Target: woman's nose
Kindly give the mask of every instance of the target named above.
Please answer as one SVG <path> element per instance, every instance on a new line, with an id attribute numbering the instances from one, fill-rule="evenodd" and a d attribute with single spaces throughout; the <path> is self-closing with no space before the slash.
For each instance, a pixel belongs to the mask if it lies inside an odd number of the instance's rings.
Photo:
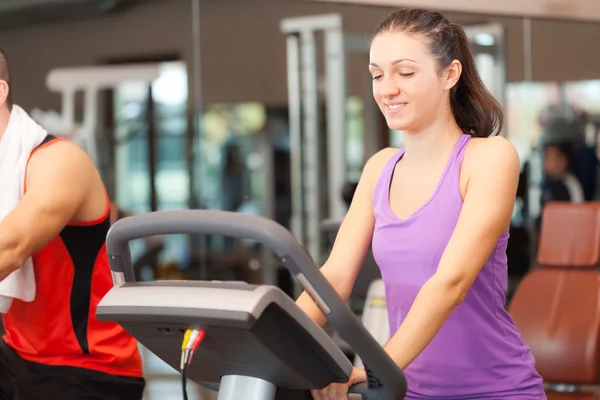
<path id="1" fill-rule="evenodd" d="M 397 84 L 393 79 L 388 79 L 384 78 L 381 83 L 380 86 L 380 95 L 383 97 L 392 97 L 396 96 L 400 93 L 400 89 Z"/>

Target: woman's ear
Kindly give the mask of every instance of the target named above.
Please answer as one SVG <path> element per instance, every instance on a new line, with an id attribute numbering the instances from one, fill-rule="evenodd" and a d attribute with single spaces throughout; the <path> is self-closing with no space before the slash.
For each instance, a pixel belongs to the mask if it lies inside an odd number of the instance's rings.
<path id="1" fill-rule="evenodd" d="M 6 100 L 7 100 L 10 88 L 9 87 L 8 83 L 4 80 L 0 79 L 0 107 L 6 104 Z"/>
<path id="2" fill-rule="evenodd" d="M 446 72 L 444 78 L 445 88 L 448 90 L 452 89 L 456 85 L 460 78 L 462 71 L 462 65 L 459 60 L 455 60 L 446 68 Z"/>

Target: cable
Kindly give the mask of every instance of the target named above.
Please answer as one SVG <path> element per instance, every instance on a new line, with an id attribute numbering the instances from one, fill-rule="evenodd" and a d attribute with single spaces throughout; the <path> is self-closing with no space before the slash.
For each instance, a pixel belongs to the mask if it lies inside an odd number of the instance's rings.
<path id="1" fill-rule="evenodd" d="M 187 372 L 189 365 L 190 365 L 195 351 L 199 345 L 204 339 L 206 335 L 205 331 L 195 328 L 191 328 L 186 331 L 182 344 L 182 352 L 180 368 L 181 369 L 182 385 L 183 396 L 184 400 L 188 400 L 187 391 Z"/>
<path id="2" fill-rule="evenodd" d="M 182 344 L 182 352 L 180 366 L 181 373 L 182 379 L 182 386 L 183 396 L 184 400 L 188 400 L 187 389 L 186 385 L 187 383 L 187 366 L 186 362 L 187 354 L 186 348 L 189 342 L 192 333 L 192 329 L 188 329 L 185 334 Z"/>
<path id="3" fill-rule="evenodd" d="M 187 389 L 186 385 L 187 383 L 187 370 L 188 366 L 186 363 L 183 368 L 181 373 L 182 379 L 182 384 L 183 398 L 184 400 L 188 400 Z"/>

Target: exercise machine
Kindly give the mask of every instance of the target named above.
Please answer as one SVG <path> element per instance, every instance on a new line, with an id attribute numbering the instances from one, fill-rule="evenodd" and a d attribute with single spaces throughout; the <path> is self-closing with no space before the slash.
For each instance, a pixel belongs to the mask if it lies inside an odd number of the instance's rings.
<path id="1" fill-rule="evenodd" d="M 349 82 L 347 71 L 348 57 L 352 54 L 363 54 L 367 66 L 370 40 L 364 35 L 354 35 L 343 32 L 342 14 L 325 14 L 286 18 L 281 21 L 280 28 L 286 38 L 288 98 L 290 133 L 291 158 L 292 210 L 291 230 L 318 263 L 322 261 L 321 237 L 320 224 L 323 219 L 340 219 L 346 214 L 346 207 L 339 194 L 346 180 L 347 170 L 346 150 L 347 144 L 347 117 L 346 112 Z M 366 131 L 375 132 L 379 129 L 378 112 L 374 101 L 365 103 L 365 119 Z M 324 76 L 319 76 L 318 37 L 322 34 L 324 39 Z M 372 142 L 377 135 L 368 135 L 366 154 L 373 154 L 380 145 Z M 365 66 L 365 83 L 369 76 Z M 323 120 L 326 122 L 324 133 L 321 125 Z M 370 87 L 369 91 L 364 93 L 364 98 L 369 98 Z M 321 138 L 326 136 L 326 143 L 321 143 Z M 325 102 L 321 108 L 322 94 Z M 322 91 L 320 82 L 325 83 Z"/>
<path id="2" fill-rule="evenodd" d="M 356 352 L 367 367 L 368 383 L 351 387 L 352 398 L 366 400 L 396 400 L 404 398 L 408 387 L 404 374 L 341 299 L 324 278 L 309 254 L 288 230 L 272 220 L 257 216 L 217 210 L 169 210 L 127 217 L 116 222 L 108 233 L 106 246 L 115 285 L 100 302 L 95 313 L 100 320 L 118 323 L 148 349 L 176 370 L 181 370 L 184 389 L 187 378 L 212 390 L 218 390 L 218 400 L 234 400 L 311 399 L 310 390 L 323 388 L 334 382 L 348 382 L 353 365 L 328 335 L 299 308 L 292 299 L 275 286 L 203 281 L 171 281 L 135 282 L 129 249 L 130 241 L 153 235 L 181 234 L 220 235 L 254 240 L 273 250 L 303 288 L 312 298 L 337 332 Z M 191 329 L 202 340 L 194 350 L 184 345 Z"/>
<path id="3" fill-rule="evenodd" d="M 59 93 L 61 97 L 61 112 L 57 115 L 53 112 L 44 112 L 37 109 L 32 111 L 32 116 L 43 126 L 57 135 L 64 135 L 78 144 L 85 150 L 97 166 L 100 161 L 97 146 L 97 134 L 99 118 L 98 95 L 101 90 L 112 89 L 125 82 L 142 82 L 149 85 L 160 76 L 160 64 L 150 64 L 148 65 L 100 66 L 68 67 L 54 69 L 48 73 L 46 80 L 47 87 L 53 92 Z M 76 104 L 75 98 L 78 91 L 83 91 L 83 120 L 81 124 L 77 124 L 75 112 Z"/>

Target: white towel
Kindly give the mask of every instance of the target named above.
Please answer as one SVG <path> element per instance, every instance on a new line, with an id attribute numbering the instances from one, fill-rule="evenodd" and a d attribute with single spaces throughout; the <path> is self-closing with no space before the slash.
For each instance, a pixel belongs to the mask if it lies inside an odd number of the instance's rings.
<path id="1" fill-rule="evenodd" d="M 19 203 L 24 193 L 24 187 L 26 167 L 31 153 L 46 137 L 47 132 L 31 118 L 21 107 L 14 105 L 12 109 L 8 125 L 0 142 L 0 221 L 4 219 Z M 32 261 L 30 257 L 21 268 L 13 272 L 0 282 L 0 313 L 6 313 L 9 309 L 14 298 L 27 302 L 35 300 L 36 288 Z"/>
<path id="2" fill-rule="evenodd" d="M 576 203 L 581 203 L 585 201 L 585 197 L 584 194 L 583 189 L 577 177 L 571 173 L 567 172 L 562 180 L 566 187 L 568 191 L 571 202 Z"/>

